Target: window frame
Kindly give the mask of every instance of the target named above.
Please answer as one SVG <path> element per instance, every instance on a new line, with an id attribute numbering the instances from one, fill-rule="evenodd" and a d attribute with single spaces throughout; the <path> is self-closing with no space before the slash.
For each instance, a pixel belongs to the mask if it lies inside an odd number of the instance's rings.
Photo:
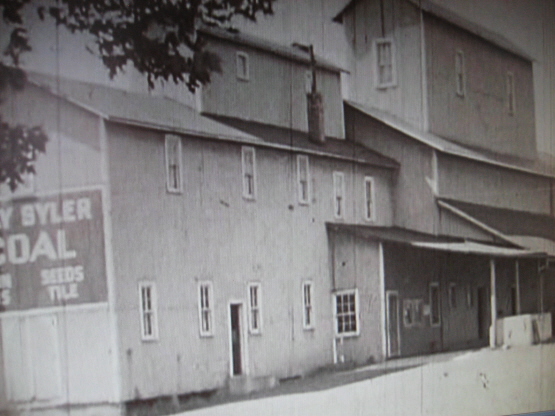
<path id="1" fill-rule="evenodd" d="M 214 306 L 213 283 L 210 281 L 199 281 L 197 285 L 197 293 L 198 297 L 197 301 L 199 322 L 199 333 L 200 337 L 212 337 L 214 334 Z M 203 306 L 206 302 L 203 301 L 203 289 L 207 289 L 207 294 L 208 302 L 207 306 Z M 205 312 L 208 312 L 208 318 L 205 319 Z M 205 329 L 205 320 L 207 323 L 207 329 Z"/>
<path id="2" fill-rule="evenodd" d="M 297 155 L 297 178 L 298 196 L 298 200 L 299 204 L 304 205 L 310 205 L 311 192 L 310 185 L 311 180 L 310 173 L 310 163 L 308 155 Z M 305 180 L 306 184 L 306 198 L 303 198 L 303 190 L 301 172 L 301 164 L 304 163 L 300 161 L 305 161 L 306 165 L 306 176 Z"/>
<path id="3" fill-rule="evenodd" d="M 313 281 L 309 280 L 304 280 L 302 284 L 301 290 L 303 319 L 302 318 L 303 326 L 303 330 L 315 330 L 314 315 L 314 285 Z M 309 290 L 309 301 L 307 304 L 306 289 L 307 287 Z M 311 317 L 307 321 L 307 316 Z M 306 314 L 308 310 L 308 315 Z"/>
<path id="4" fill-rule="evenodd" d="M 333 203 L 334 219 L 344 219 L 346 206 L 345 199 L 345 177 L 344 172 L 340 171 L 333 171 Z M 340 190 L 338 184 L 338 178 L 341 178 L 341 185 Z M 337 206 L 338 201 L 338 197 L 340 197 L 340 202 Z M 340 191 L 340 195 L 338 195 L 338 188 Z M 339 212 L 338 211 L 338 205 L 340 207 Z"/>
<path id="5" fill-rule="evenodd" d="M 376 217 L 375 210 L 375 181 L 374 177 L 370 176 L 365 176 L 364 181 L 364 219 L 371 222 L 375 221 Z M 370 197 L 368 194 L 367 184 L 370 183 Z M 370 216 L 368 210 L 370 205 Z"/>
<path id="6" fill-rule="evenodd" d="M 140 281 L 138 285 L 139 293 L 139 311 L 140 315 L 141 337 L 141 341 L 155 341 L 159 340 L 158 310 L 158 304 L 156 283 L 152 281 Z M 144 289 L 148 289 L 150 293 L 150 309 L 145 311 L 144 293 Z M 152 316 L 150 323 L 151 328 L 150 333 L 146 333 L 146 324 L 147 320 L 144 318 L 148 315 Z"/>
<path id="7" fill-rule="evenodd" d="M 257 179 L 256 170 L 256 149 L 251 146 L 242 146 L 241 149 L 242 178 L 243 198 L 250 200 L 256 200 Z M 249 193 L 249 184 L 248 173 L 246 167 L 246 154 L 252 151 L 252 192 Z"/>
<path id="8" fill-rule="evenodd" d="M 414 299 L 403 299 L 403 324 L 405 328 L 422 327 L 424 322 L 423 303 L 423 299 L 416 298 Z M 407 322 L 406 318 L 406 314 L 407 308 L 410 313 L 411 322 Z"/>
<path id="9" fill-rule="evenodd" d="M 181 194 L 183 191 L 183 175 L 182 170 L 183 166 L 182 157 L 182 146 L 181 137 L 177 135 L 171 134 L 165 134 L 165 160 L 166 182 L 166 189 L 168 193 Z M 174 140 L 177 144 L 177 148 L 176 151 L 177 155 L 175 157 L 177 164 L 175 165 L 177 168 L 177 174 L 175 178 L 179 181 L 177 186 L 173 186 L 172 181 L 172 175 L 171 166 L 173 166 L 170 159 L 170 142 Z"/>
<path id="10" fill-rule="evenodd" d="M 455 53 L 455 79 L 456 95 L 462 98 L 466 97 L 466 86 L 467 82 L 466 77 L 466 72 L 465 55 L 463 49 L 457 49 Z"/>
<path id="11" fill-rule="evenodd" d="M 516 106 L 515 77 L 513 71 L 507 71 L 506 76 L 506 93 L 507 111 L 510 116 L 514 116 L 516 113 Z"/>
<path id="12" fill-rule="evenodd" d="M 262 297 L 261 282 L 249 282 L 247 285 L 247 292 L 248 320 L 249 334 L 254 335 L 260 335 L 262 332 Z M 256 293 L 256 305 L 253 305 L 253 301 L 252 290 L 255 289 Z M 254 322 L 253 315 L 255 311 L 257 314 L 257 327 L 254 326 Z"/>
<path id="13" fill-rule="evenodd" d="M 250 68 L 249 57 L 248 53 L 241 51 L 236 51 L 236 76 L 238 80 L 245 81 L 250 81 Z M 242 65 L 241 60 L 243 60 L 244 64 L 244 72 Z"/>
<path id="14" fill-rule="evenodd" d="M 384 89 L 396 86 L 397 84 L 396 61 L 396 54 L 395 43 L 393 39 L 388 37 L 380 38 L 374 40 L 375 79 L 375 85 L 377 89 Z M 380 64 L 380 47 L 385 44 L 389 45 L 390 58 L 390 62 L 383 65 Z M 382 81 L 380 73 L 380 68 L 384 67 L 389 66 L 391 67 L 391 81 Z"/>
<path id="15" fill-rule="evenodd" d="M 437 327 L 441 326 L 441 295 L 439 282 L 432 282 L 429 284 L 429 288 L 430 320 L 430 327 Z M 437 288 L 437 303 L 438 301 L 437 310 L 438 312 L 437 321 L 434 321 L 434 309 L 432 292 L 432 288 Z"/>
<path id="16" fill-rule="evenodd" d="M 333 292 L 333 301 L 332 303 L 333 307 L 334 329 L 335 336 L 338 338 L 345 338 L 359 336 L 360 334 L 359 299 L 358 290 L 359 289 L 356 288 L 352 289 L 348 289 L 336 291 Z M 339 316 L 337 312 L 337 300 L 338 296 L 343 296 L 345 295 L 354 295 L 355 308 L 354 312 L 355 324 L 356 327 L 355 331 L 343 332 L 338 331 L 338 320 Z"/>

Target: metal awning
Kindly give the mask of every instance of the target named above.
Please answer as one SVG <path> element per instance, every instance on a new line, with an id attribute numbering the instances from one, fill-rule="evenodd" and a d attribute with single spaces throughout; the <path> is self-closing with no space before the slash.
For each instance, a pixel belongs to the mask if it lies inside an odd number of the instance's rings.
<path id="1" fill-rule="evenodd" d="M 453 242 L 449 243 L 441 242 L 411 242 L 410 244 L 415 247 L 444 251 L 467 254 L 472 254 L 483 255 L 493 257 L 529 258 L 532 257 L 545 257 L 546 253 L 541 252 L 515 248 L 498 246 L 483 244 L 471 241 L 465 241 L 463 242 Z"/>

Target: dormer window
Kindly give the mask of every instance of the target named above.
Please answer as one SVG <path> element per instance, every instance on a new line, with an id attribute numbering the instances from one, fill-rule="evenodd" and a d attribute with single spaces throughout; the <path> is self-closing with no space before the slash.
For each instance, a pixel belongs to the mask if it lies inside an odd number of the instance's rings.
<path id="1" fill-rule="evenodd" d="M 392 39 L 377 39 L 375 42 L 375 46 L 376 78 L 376 88 L 385 88 L 393 86 L 396 84 L 396 74 L 394 54 L 394 45 Z"/>
<path id="2" fill-rule="evenodd" d="M 456 94 L 461 97 L 465 96 L 466 83 L 465 68 L 465 61 L 464 52 L 461 50 L 457 50 L 455 58 L 456 87 Z"/>
<path id="3" fill-rule="evenodd" d="M 245 81 L 249 81 L 249 57 L 247 53 L 241 52 L 236 52 L 236 74 L 238 79 Z"/>
<path id="4" fill-rule="evenodd" d="M 515 87 L 514 74 L 511 72 L 507 72 L 506 79 L 507 105 L 508 115 L 514 115 L 516 107 L 515 92 Z"/>

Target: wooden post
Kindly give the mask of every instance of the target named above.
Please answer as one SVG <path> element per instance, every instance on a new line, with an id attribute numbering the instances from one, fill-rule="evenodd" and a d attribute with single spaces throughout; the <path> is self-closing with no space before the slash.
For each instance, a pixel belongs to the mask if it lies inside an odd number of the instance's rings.
<path id="1" fill-rule="evenodd" d="M 490 304 L 491 310 L 491 315 L 490 338 L 490 347 L 492 348 L 496 347 L 497 342 L 496 326 L 497 328 L 497 319 L 496 284 L 496 272 L 495 261 L 492 257 L 490 260 L 490 281 L 491 289 L 490 287 L 491 295 L 491 300 Z"/>
<path id="2" fill-rule="evenodd" d="M 520 260 L 516 259 L 515 264 L 515 290 L 516 300 L 515 298 L 516 306 L 516 314 L 519 315 L 521 314 L 521 308 L 520 287 L 520 272 L 519 261 Z"/>

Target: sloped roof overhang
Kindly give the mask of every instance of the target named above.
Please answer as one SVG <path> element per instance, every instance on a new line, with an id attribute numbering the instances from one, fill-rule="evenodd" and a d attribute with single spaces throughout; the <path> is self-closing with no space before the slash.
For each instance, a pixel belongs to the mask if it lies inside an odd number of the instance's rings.
<path id="1" fill-rule="evenodd" d="M 359 238 L 377 241 L 392 242 L 408 245 L 416 248 L 455 253 L 478 255 L 490 257 L 529 258 L 545 258 L 547 253 L 520 248 L 514 245 L 511 246 L 487 244 L 471 241 L 456 237 L 433 235 L 397 227 L 388 227 L 370 226 L 354 224 L 346 224 L 326 223 L 328 232 L 341 232 L 351 234 Z"/>
<path id="2" fill-rule="evenodd" d="M 416 141 L 442 153 L 482 163 L 532 175 L 555 179 L 555 172 L 540 170 L 516 165 L 497 160 L 472 149 L 469 149 L 428 132 L 422 131 L 403 120 L 377 109 L 349 100 L 344 100 L 344 104 L 363 114 L 370 117 Z"/>

